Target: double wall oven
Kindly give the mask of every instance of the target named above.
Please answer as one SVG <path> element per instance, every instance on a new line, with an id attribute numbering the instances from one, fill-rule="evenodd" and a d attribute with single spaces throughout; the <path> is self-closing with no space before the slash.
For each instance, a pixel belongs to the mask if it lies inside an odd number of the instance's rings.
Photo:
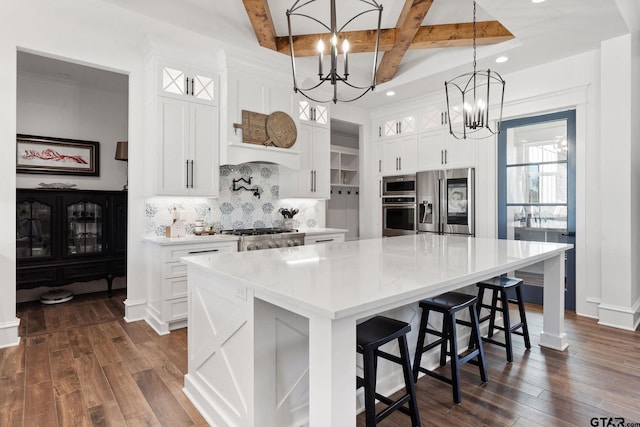
<path id="1" fill-rule="evenodd" d="M 392 176 L 383 178 L 382 204 L 383 236 L 395 236 L 416 233 L 416 218 L 417 213 L 416 198 L 416 175 L 404 175 L 402 176 Z"/>
<path id="2" fill-rule="evenodd" d="M 382 209 L 383 229 L 382 236 L 395 236 L 420 232 L 431 232 L 441 234 L 448 234 L 475 235 L 475 172 L 473 168 L 441 170 L 419 172 L 415 175 L 392 176 L 383 178 Z"/>

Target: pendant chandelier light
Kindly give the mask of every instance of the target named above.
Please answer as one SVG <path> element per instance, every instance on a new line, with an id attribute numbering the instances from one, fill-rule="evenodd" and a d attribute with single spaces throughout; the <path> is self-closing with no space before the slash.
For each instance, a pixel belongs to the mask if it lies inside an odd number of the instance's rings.
<path id="1" fill-rule="evenodd" d="M 502 117 L 505 81 L 499 74 L 488 69 L 481 71 L 476 71 L 476 1 L 473 0 L 473 72 L 461 75 L 445 83 L 445 90 L 447 101 L 447 109 L 450 133 L 457 139 L 464 139 L 471 137 L 478 139 L 486 138 L 499 133 Z M 500 104 L 497 114 L 490 115 L 491 106 L 490 101 L 490 95 L 494 99 L 499 98 Z M 462 123 L 452 123 L 452 118 L 460 116 L 460 109 L 462 114 Z"/>
<path id="2" fill-rule="evenodd" d="M 336 0 L 330 0 L 330 25 L 327 25 L 316 18 L 301 12 L 305 7 L 315 2 L 317 0 L 297 0 L 286 12 L 288 27 L 289 42 L 293 76 L 294 92 L 298 93 L 315 102 L 349 102 L 357 100 L 370 91 L 374 90 L 377 68 L 382 6 L 374 0 L 358 0 L 369 8 L 357 13 L 338 29 L 336 14 Z M 363 15 L 377 12 L 377 28 L 375 38 L 375 49 L 373 53 L 370 82 L 368 76 L 365 85 L 353 83 L 353 77 L 349 82 L 349 42 L 343 32 L 347 26 Z M 292 17 L 304 18 L 319 24 L 329 34 L 320 34 L 316 47 L 318 52 L 318 69 L 317 78 L 308 84 L 303 80 L 303 85 L 299 84 L 296 71 L 296 60 L 294 44 L 295 37 L 292 33 Z M 332 85 L 332 95 L 328 95 L 328 91 L 324 92 L 319 88 L 328 82 Z M 328 59 L 325 59 L 325 44 L 329 45 Z M 339 83 L 344 88 L 339 91 Z M 300 20 L 306 24 L 307 20 Z"/>

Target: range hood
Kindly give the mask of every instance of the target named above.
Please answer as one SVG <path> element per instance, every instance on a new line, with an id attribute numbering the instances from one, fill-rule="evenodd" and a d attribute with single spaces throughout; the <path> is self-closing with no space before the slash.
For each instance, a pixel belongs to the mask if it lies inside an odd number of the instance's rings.
<path id="1" fill-rule="evenodd" d="M 235 165 L 252 162 L 271 163 L 282 165 L 293 170 L 300 170 L 300 152 L 295 149 L 295 145 L 291 148 L 287 149 L 276 147 L 242 143 L 221 143 L 220 150 L 220 165 Z"/>

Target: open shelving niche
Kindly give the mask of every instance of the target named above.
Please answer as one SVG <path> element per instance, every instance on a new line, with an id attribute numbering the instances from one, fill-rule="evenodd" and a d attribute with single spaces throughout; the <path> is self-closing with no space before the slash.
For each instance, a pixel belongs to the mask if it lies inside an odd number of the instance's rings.
<path id="1" fill-rule="evenodd" d="M 331 186 L 358 187 L 359 183 L 359 176 L 358 169 L 359 165 L 358 150 L 353 148 L 331 145 Z"/>

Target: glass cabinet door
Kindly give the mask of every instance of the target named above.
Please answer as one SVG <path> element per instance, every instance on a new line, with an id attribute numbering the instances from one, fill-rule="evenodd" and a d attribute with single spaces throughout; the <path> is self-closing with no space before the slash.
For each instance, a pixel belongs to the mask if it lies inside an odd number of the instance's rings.
<path id="1" fill-rule="evenodd" d="M 29 200 L 17 204 L 16 217 L 16 257 L 20 259 L 51 256 L 51 230 L 52 206 L 33 200 Z"/>
<path id="2" fill-rule="evenodd" d="M 85 254 L 93 254 L 103 252 L 103 208 L 100 204 L 93 202 L 84 200 L 66 206 L 67 230 L 67 244 L 66 255 Z"/>

